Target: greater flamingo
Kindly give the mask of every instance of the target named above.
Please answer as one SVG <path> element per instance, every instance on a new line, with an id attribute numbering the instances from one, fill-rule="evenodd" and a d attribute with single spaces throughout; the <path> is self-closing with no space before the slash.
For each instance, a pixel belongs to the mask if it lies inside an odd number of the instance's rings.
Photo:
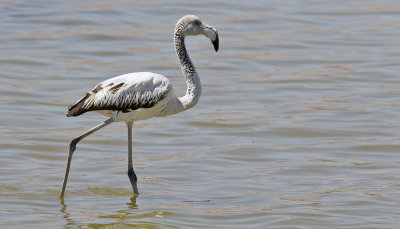
<path id="1" fill-rule="evenodd" d="M 180 62 L 181 68 L 186 80 L 187 89 L 185 95 L 181 97 L 176 96 L 168 79 L 164 76 L 159 74 L 148 72 L 140 72 L 121 75 L 101 82 L 73 105 L 68 108 L 67 117 L 78 116 L 86 112 L 93 111 L 101 113 L 109 118 L 71 141 L 65 175 L 60 198 L 63 198 L 68 178 L 72 156 L 78 142 L 89 135 L 113 122 L 122 121 L 126 122 L 128 130 L 128 175 L 135 196 L 139 194 L 137 186 L 137 177 L 133 169 L 132 160 L 132 126 L 134 121 L 148 119 L 152 117 L 162 117 L 172 115 L 186 110 L 195 106 L 199 99 L 201 92 L 201 88 L 200 79 L 194 66 L 187 52 L 184 41 L 186 36 L 204 35 L 210 39 L 216 52 L 219 47 L 219 39 L 217 30 L 211 26 L 201 21 L 197 16 L 192 15 L 188 15 L 181 18 L 176 25 L 174 35 L 174 42 L 177 55 Z"/>

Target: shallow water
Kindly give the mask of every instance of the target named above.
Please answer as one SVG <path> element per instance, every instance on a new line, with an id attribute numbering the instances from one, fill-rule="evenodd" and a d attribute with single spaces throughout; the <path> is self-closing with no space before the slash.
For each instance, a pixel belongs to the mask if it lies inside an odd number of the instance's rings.
<path id="1" fill-rule="evenodd" d="M 0 224 L 1 228 L 364 228 L 400 228 L 399 142 L 400 82 L 399 77 L 400 3 L 396 1 L 239 1 L 111 1 L 17 1 L 0 2 L 0 93 Z M 66 108 L 99 82 L 109 77 L 135 71 L 152 71 L 169 76 L 179 94 L 183 93 L 185 85 L 172 44 L 172 32 L 176 21 L 185 14 L 196 14 L 220 31 L 220 51 L 215 54 L 209 41 L 203 37 L 190 37 L 186 43 L 203 82 L 203 93 L 199 103 L 191 110 L 166 118 L 156 118 L 136 123 L 134 130 L 134 167 L 139 179 L 140 196 L 133 199 L 126 171 L 127 165 L 127 132 L 124 123 L 115 123 L 80 142 L 74 156 L 65 199 L 61 204 L 58 198 L 64 173 L 69 140 L 105 119 L 97 114 L 86 114 L 76 118 L 65 118 Z"/>

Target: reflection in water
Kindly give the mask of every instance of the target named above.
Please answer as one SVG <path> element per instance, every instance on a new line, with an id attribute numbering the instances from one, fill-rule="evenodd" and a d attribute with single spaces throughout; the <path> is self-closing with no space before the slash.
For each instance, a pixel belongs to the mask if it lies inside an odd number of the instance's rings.
<path id="1" fill-rule="evenodd" d="M 64 225 L 64 228 L 76 228 L 77 225 L 80 228 L 117 228 L 121 227 L 138 228 L 150 228 L 154 229 L 168 226 L 169 225 L 159 224 L 150 221 L 148 222 L 142 220 L 148 218 L 154 218 L 152 217 L 162 218 L 171 214 L 159 211 L 142 214 L 137 214 L 138 207 L 136 203 L 136 196 L 130 197 L 130 202 L 125 203 L 128 207 L 127 209 L 117 210 L 118 214 L 113 214 L 105 215 L 101 214 L 96 216 L 97 218 L 102 219 L 106 219 L 107 223 L 85 223 L 86 220 L 79 220 L 80 216 L 78 211 L 75 215 L 71 214 L 67 209 L 68 206 L 65 203 L 63 199 L 60 199 L 60 203 L 61 207 L 60 211 L 63 215 L 66 222 Z M 141 221 L 136 223 L 131 221 Z M 72 219 L 76 216 L 77 220 Z"/>
<path id="2" fill-rule="evenodd" d="M 136 204 L 136 200 L 137 196 L 135 195 L 133 196 L 132 196 L 130 200 L 131 200 L 130 202 L 126 203 L 130 210 L 131 209 L 137 209 L 138 206 Z"/>
<path id="3" fill-rule="evenodd" d="M 64 199 L 62 198 L 61 197 L 60 202 L 61 207 L 60 211 L 63 215 L 63 216 L 66 221 L 65 225 L 64 223 L 64 228 L 71 228 L 76 227 L 77 223 L 72 219 L 71 215 L 67 210 L 67 206 L 64 202 Z"/>

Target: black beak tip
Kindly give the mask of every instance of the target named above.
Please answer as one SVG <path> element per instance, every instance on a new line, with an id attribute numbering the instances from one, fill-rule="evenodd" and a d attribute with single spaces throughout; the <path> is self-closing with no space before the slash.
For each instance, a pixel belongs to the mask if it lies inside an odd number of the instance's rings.
<path id="1" fill-rule="evenodd" d="M 215 51 L 218 52 L 219 46 L 219 38 L 217 33 L 216 39 L 212 42 L 214 47 Z"/>

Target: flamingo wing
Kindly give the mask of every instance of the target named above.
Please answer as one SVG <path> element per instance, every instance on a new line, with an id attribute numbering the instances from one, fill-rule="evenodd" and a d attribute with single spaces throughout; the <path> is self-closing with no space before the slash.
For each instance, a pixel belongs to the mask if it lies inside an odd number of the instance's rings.
<path id="1" fill-rule="evenodd" d="M 172 88 L 168 80 L 165 76 L 158 74 L 146 72 L 142 72 L 138 73 L 132 73 L 119 76 L 101 82 L 73 105 L 68 108 L 67 116 L 78 116 L 86 112 L 98 110 L 109 110 L 127 112 L 133 111 L 142 108 L 148 108 L 152 107 L 165 98 Z"/>

